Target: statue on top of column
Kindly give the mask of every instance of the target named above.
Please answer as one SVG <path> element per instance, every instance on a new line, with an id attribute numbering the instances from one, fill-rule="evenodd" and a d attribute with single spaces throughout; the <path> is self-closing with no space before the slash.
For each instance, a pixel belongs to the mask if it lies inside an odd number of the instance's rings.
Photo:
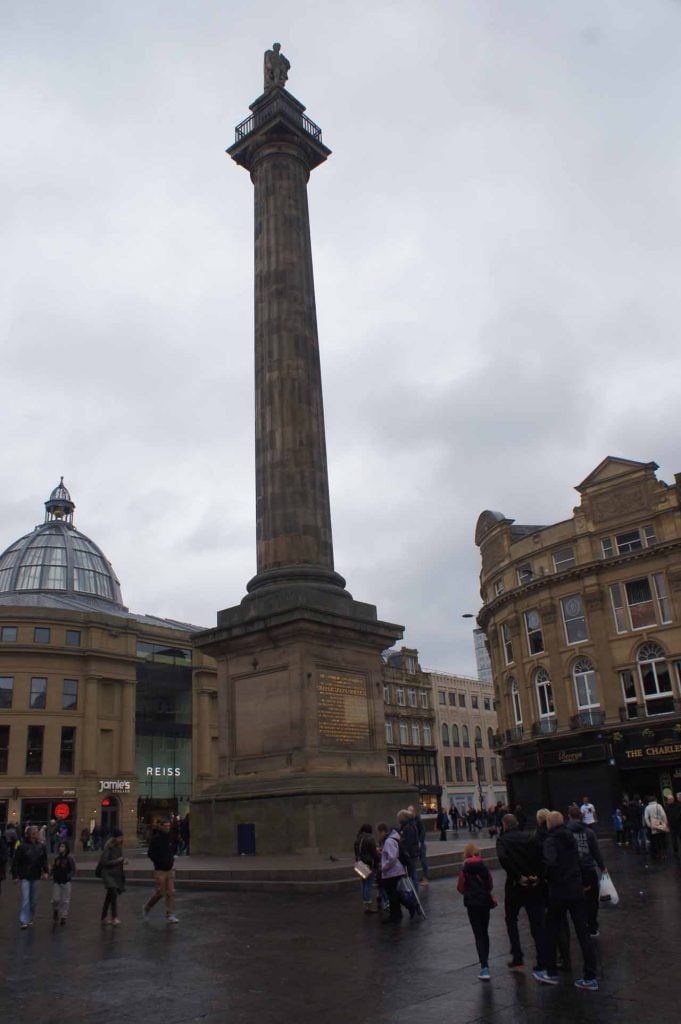
<path id="1" fill-rule="evenodd" d="M 277 87 L 284 87 L 288 77 L 288 72 L 290 68 L 290 63 L 284 55 L 280 52 L 281 44 L 278 42 L 274 42 L 271 50 L 267 50 L 264 55 L 264 91 L 268 91 Z"/>

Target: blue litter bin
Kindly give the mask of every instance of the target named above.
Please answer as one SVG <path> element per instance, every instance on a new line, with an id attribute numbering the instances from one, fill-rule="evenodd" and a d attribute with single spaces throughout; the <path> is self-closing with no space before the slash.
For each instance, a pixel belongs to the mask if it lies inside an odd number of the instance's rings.
<path id="1" fill-rule="evenodd" d="M 255 855 L 256 851 L 255 828 L 254 824 L 249 823 L 247 824 L 241 824 L 237 825 L 237 843 L 239 855 Z"/>

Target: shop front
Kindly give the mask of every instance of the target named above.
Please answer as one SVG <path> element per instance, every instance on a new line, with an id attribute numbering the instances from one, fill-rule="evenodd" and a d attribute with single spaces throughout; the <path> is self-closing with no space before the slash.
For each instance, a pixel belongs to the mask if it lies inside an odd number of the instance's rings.
<path id="1" fill-rule="evenodd" d="M 644 800 L 651 795 L 662 801 L 668 796 L 681 791 L 681 730 L 653 728 L 613 734 L 613 748 L 621 779 L 622 795 L 628 798 L 638 795 Z"/>
<path id="2" fill-rule="evenodd" d="M 540 806 L 565 812 L 572 803 L 580 802 L 585 794 L 598 807 L 608 808 L 618 799 L 617 784 L 607 741 L 577 744 L 544 743 L 536 750 L 510 755 L 503 760 L 509 794 L 509 803 L 513 808 L 520 804 L 527 815 L 533 815 Z"/>
<path id="3" fill-rule="evenodd" d="M 40 826 L 48 826 L 51 821 L 56 821 L 60 832 L 65 832 L 68 840 L 72 843 L 77 825 L 77 803 L 75 790 L 38 791 L 34 793 L 24 790 L 19 793 L 19 824 L 22 831 L 29 824 Z"/>

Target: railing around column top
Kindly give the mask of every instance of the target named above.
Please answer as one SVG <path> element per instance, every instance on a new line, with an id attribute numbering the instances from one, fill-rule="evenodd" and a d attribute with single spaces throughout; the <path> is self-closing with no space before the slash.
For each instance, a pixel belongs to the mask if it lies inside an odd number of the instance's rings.
<path id="1" fill-rule="evenodd" d="M 322 142 L 322 129 L 294 107 L 281 96 L 277 95 L 264 106 L 252 114 L 235 127 L 235 141 L 237 142 L 244 138 L 264 123 L 276 115 L 281 114 L 308 134 L 318 142 Z"/>

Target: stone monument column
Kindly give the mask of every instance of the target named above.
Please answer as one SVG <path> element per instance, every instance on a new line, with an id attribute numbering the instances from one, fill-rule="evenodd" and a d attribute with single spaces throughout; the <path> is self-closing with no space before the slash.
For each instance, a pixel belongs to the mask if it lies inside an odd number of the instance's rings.
<path id="1" fill-rule="evenodd" d="M 403 627 L 378 620 L 375 606 L 354 600 L 334 567 L 321 379 L 307 194 L 309 174 L 330 156 L 319 127 L 304 114 L 305 107 L 284 88 L 290 65 L 276 44 L 265 55 L 264 93 L 250 106 L 251 115 L 236 128 L 236 140 L 227 153 L 250 173 L 255 195 L 255 386 L 257 571 L 240 605 L 218 612 L 217 628 L 198 635 L 195 643 L 218 661 L 220 752 L 220 780 L 192 801 L 192 847 L 203 852 L 236 853 L 239 825 L 254 826 L 257 853 L 327 851 L 347 846 L 349 822 L 391 820 L 400 807 L 415 800 L 416 790 L 387 773 L 381 653 L 403 635 Z"/>

